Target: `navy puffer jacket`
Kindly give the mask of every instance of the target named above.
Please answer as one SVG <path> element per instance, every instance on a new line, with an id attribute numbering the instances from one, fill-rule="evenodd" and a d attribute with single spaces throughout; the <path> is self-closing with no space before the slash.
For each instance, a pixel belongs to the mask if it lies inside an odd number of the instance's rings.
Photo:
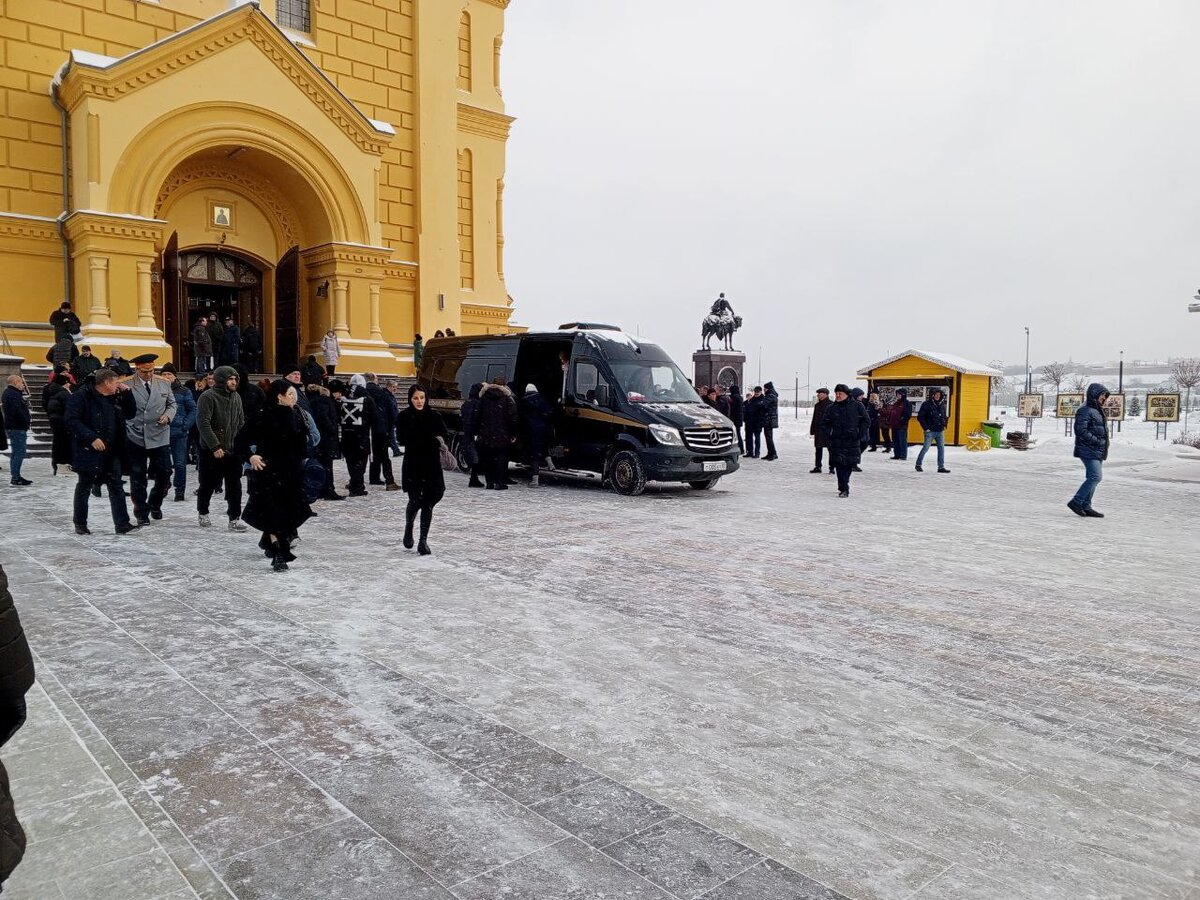
<path id="1" fill-rule="evenodd" d="M 1074 431 L 1075 440 L 1074 456 L 1081 459 L 1103 460 L 1107 458 L 1109 446 L 1109 434 L 1100 399 L 1109 394 L 1108 388 L 1099 383 L 1091 383 L 1087 390 L 1087 403 L 1076 412 Z"/>
<path id="2" fill-rule="evenodd" d="M 918 412 L 918 421 L 924 430 L 930 432 L 944 432 L 948 421 L 948 416 L 944 399 L 945 395 L 940 391 L 934 391 L 939 396 L 936 401 L 931 397 L 923 402 Z"/>

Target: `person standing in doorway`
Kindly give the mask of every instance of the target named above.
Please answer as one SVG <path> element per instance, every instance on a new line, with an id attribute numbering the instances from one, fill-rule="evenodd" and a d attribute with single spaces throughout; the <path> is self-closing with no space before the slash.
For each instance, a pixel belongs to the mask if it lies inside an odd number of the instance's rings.
<path id="1" fill-rule="evenodd" d="M 131 522 L 121 481 L 120 459 L 126 439 L 126 419 L 136 415 L 136 407 L 129 385 L 120 382 L 115 372 L 102 367 L 73 394 L 67 404 L 66 423 L 72 437 L 72 467 L 78 479 L 74 495 L 73 520 L 76 534 L 88 536 L 88 510 L 90 498 L 101 484 L 106 485 L 116 534 L 126 534 L 136 529 Z"/>
<path id="2" fill-rule="evenodd" d="M 810 434 L 813 438 L 815 451 L 815 460 L 814 467 L 809 473 L 818 474 L 822 472 L 822 464 L 824 451 L 827 443 L 827 433 L 824 424 L 824 416 L 832 402 L 829 397 L 829 390 L 823 387 L 816 391 L 817 400 L 813 408 L 812 419 L 810 423 Z M 831 453 L 828 465 L 830 474 L 834 472 L 834 466 Z"/>
<path id="3" fill-rule="evenodd" d="M 230 366 L 220 366 L 215 370 L 213 387 L 201 394 L 198 404 L 197 425 L 200 436 L 199 459 L 199 490 L 197 496 L 198 523 L 200 527 L 211 527 L 211 520 L 209 514 L 210 502 L 217 486 L 223 482 L 229 531 L 241 532 L 248 529 L 242 521 L 242 465 L 236 451 L 238 436 L 245 423 L 244 405 L 238 391 L 239 380 L 235 369 Z"/>
<path id="4" fill-rule="evenodd" d="M 923 445 L 918 455 L 915 468 L 919 472 L 923 471 L 923 461 L 931 445 L 935 442 L 937 447 L 938 473 L 950 473 L 945 466 L 945 443 L 944 432 L 948 422 L 948 415 L 942 389 L 934 388 L 927 399 L 922 402 L 918 412 L 918 420 L 924 430 Z"/>
<path id="5" fill-rule="evenodd" d="M 21 375 L 15 374 L 7 377 L 7 385 L 2 397 L 4 427 L 10 450 L 10 481 L 13 486 L 27 486 L 33 483 L 22 476 L 22 466 L 27 454 L 27 440 L 32 421 L 30 406 L 26 391 L 25 381 Z"/>
<path id="6" fill-rule="evenodd" d="M 908 448 L 908 427 L 912 414 L 912 407 L 907 398 L 907 390 L 903 388 L 897 388 L 894 402 L 887 408 L 889 426 L 891 430 L 892 446 L 892 458 L 898 460 L 906 460 Z"/>
<path id="7" fill-rule="evenodd" d="M 764 384 L 763 398 L 763 429 L 767 451 L 764 461 L 772 461 L 778 459 L 773 436 L 775 430 L 779 427 L 778 404 L 778 395 L 772 381 Z"/>
<path id="8" fill-rule="evenodd" d="M 226 316 L 222 340 L 222 361 L 224 365 L 237 366 L 240 362 L 242 339 L 241 329 L 237 325 L 232 316 Z"/>
<path id="9" fill-rule="evenodd" d="M 529 383 L 519 404 L 519 414 L 531 471 L 530 487 L 540 487 L 540 470 L 545 460 L 550 435 L 552 410 L 548 401 L 543 397 L 534 384 Z"/>
<path id="10" fill-rule="evenodd" d="M 321 348 L 323 355 L 327 377 L 332 377 L 335 375 L 336 367 L 340 359 L 341 353 L 338 338 L 333 329 L 329 329 L 326 333 L 321 342 Z"/>
<path id="11" fill-rule="evenodd" d="M 1087 389 L 1086 404 L 1077 410 L 1074 428 L 1074 456 L 1082 461 L 1085 472 L 1085 479 L 1067 506 L 1080 517 L 1104 518 L 1103 514 L 1095 510 L 1092 505 L 1095 492 L 1102 479 L 1102 464 L 1107 458 L 1110 444 L 1107 424 L 1104 413 L 1104 406 L 1109 396 L 1108 388 L 1099 383 L 1091 383 Z"/>
<path id="12" fill-rule="evenodd" d="M 212 370 L 213 347 L 211 334 L 208 328 L 208 320 L 206 316 L 201 316 L 197 320 L 192 333 L 192 345 L 195 371 L 198 377 Z"/>
<path id="13" fill-rule="evenodd" d="M 413 346 L 413 351 L 414 365 L 415 369 L 419 370 L 423 358 L 424 348 L 424 341 L 421 334 L 417 333 L 414 337 Z"/>
<path id="14" fill-rule="evenodd" d="M 259 372 L 261 365 L 261 359 L 263 343 L 261 334 L 252 321 L 248 323 L 242 333 L 242 361 L 249 372 Z"/>
<path id="15" fill-rule="evenodd" d="M 210 335 L 213 357 L 212 361 L 214 367 L 221 363 L 223 354 L 224 333 L 224 328 L 220 322 L 218 314 L 214 311 L 207 317 L 207 327 Z"/>
<path id="16" fill-rule="evenodd" d="M 428 536 L 432 522 L 433 510 L 445 493 L 444 475 L 440 462 L 440 447 L 448 438 L 447 429 L 440 415 L 428 405 L 425 390 L 415 383 L 408 390 L 409 405 L 398 415 L 396 429 L 398 437 L 405 449 L 401 472 L 402 489 L 408 494 L 403 541 L 404 547 L 410 549 L 414 546 L 414 524 L 419 513 L 419 537 L 416 545 L 419 555 L 429 555 Z"/>
<path id="17" fill-rule="evenodd" d="M 844 384 L 837 384 L 834 390 L 835 400 L 825 411 L 823 421 L 827 436 L 827 444 L 837 477 L 839 497 L 848 499 L 851 474 L 861 459 L 861 444 L 869 424 L 869 418 L 863 405 L 851 396 L 849 387 Z"/>

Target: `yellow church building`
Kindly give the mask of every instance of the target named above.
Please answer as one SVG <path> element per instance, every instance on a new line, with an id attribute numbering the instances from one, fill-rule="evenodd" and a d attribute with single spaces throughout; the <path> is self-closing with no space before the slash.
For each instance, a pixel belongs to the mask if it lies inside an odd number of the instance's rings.
<path id="1" fill-rule="evenodd" d="M 284 371 L 318 349 L 328 329 L 340 338 L 342 370 L 411 373 L 413 336 L 450 328 L 461 334 L 508 331 L 512 305 L 504 282 L 502 213 L 506 143 L 511 123 L 499 87 L 504 0 L 0 0 L 0 351 L 41 364 L 54 339 L 48 315 L 68 298 L 82 321 L 85 340 L 101 358 L 116 346 L 127 358 L 149 351 L 192 369 L 191 330 L 199 315 L 213 312 L 259 328 L 264 337 L 264 371 Z"/>

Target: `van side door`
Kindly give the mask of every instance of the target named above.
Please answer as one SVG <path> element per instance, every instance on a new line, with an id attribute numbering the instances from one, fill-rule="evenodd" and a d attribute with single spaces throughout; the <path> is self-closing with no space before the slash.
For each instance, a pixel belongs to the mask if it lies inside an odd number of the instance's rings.
<path id="1" fill-rule="evenodd" d="M 563 406 L 564 420 L 561 441 L 567 451 L 565 465 L 570 468 L 578 468 L 601 472 L 609 449 L 613 444 L 619 427 L 613 414 L 614 388 L 597 359 L 584 357 L 573 359 Z"/>

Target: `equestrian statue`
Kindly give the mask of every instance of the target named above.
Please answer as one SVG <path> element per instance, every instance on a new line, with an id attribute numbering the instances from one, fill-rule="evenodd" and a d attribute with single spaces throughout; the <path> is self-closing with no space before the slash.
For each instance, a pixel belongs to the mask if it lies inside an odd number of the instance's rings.
<path id="1" fill-rule="evenodd" d="M 710 344 L 711 338 L 715 336 L 724 343 L 723 350 L 733 351 L 733 335 L 742 325 L 742 318 L 734 313 L 733 308 L 722 292 L 712 305 L 710 313 L 703 320 L 702 328 L 703 350 L 711 350 Z"/>

